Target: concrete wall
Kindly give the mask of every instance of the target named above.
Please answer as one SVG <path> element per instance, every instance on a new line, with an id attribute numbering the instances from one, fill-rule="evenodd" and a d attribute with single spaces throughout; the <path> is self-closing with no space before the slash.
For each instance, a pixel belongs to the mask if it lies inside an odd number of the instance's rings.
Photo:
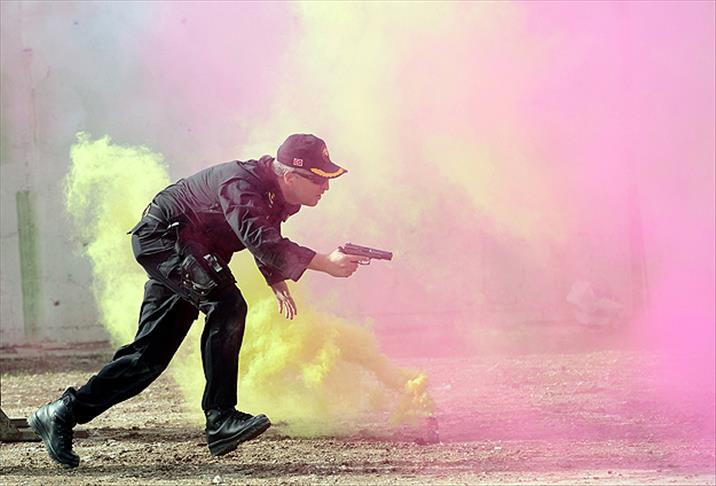
<path id="1" fill-rule="evenodd" d="M 93 341 L 107 339 L 107 334 L 97 322 L 97 311 L 91 291 L 90 263 L 79 254 L 83 242 L 74 240 L 64 210 L 62 180 L 67 171 L 69 148 L 74 132 L 82 126 L 81 110 L 66 110 L 57 101 L 56 91 L 64 88 L 56 82 L 54 70 L 49 59 L 38 53 L 22 24 L 21 4 L 2 2 L 2 131 L 0 166 L 0 206 L 1 210 L 0 229 L 0 303 L 0 342 L 3 346 L 24 343 L 36 340 Z"/>

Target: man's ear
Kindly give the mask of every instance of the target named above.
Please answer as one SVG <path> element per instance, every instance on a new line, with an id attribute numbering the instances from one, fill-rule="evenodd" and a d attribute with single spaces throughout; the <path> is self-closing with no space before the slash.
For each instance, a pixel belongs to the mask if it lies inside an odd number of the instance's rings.
<path id="1" fill-rule="evenodd" d="M 286 184 L 290 184 L 293 183 L 298 176 L 296 173 L 291 171 L 292 172 L 287 172 L 282 175 L 283 179 Z"/>

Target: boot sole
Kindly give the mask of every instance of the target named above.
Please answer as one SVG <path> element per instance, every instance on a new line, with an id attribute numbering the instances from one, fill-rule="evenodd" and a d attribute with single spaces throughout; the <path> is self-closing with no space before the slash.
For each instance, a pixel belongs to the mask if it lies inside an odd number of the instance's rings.
<path id="1" fill-rule="evenodd" d="M 28 419 L 28 423 L 34 432 L 41 438 L 50 458 L 67 469 L 76 468 L 79 464 L 79 460 L 75 462 L 64 462 L 58 458 L 51 444 L 47 439 L 48 434 L 47 430 L 42 421 L 37 415 L 38 411 L 34 411 Z"/>
<path id="2" fill-rule="evenodd" d="M 231 437 L 224 438 L 210 443 L 208 445 L 210 452 L 213 456 L 220 456 L 228 453 L 234 450 L 242 443 L 257 437 L 266 431 L 271 425 L 270 420 L 265 416 L 260 420 L 256 421 L 246 428 Z"/>

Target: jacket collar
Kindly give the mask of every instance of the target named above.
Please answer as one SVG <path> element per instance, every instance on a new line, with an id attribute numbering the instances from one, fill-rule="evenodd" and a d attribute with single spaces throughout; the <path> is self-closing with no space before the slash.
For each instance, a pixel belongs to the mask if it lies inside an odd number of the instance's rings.
<path id="1" fill-rule="evenodd" d="M 286 201 L 279 186 L 277 176 L 272 170 L 271 165 L 273 161 L 273 157 L 265 157 L 267 163 L 265 176 L 266 186 L 266 193 L 269 203 L 269 207 L 272 211 L 276 211 L 280 214 L 282 221 L 286 221 L 288 217 L 298 212 L 301 206 L 297 204 L 291 204 Z"/>

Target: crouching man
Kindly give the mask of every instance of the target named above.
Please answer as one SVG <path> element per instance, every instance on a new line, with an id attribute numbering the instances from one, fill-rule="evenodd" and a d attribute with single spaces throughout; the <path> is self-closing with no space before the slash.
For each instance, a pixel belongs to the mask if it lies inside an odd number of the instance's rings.
<path id="1" fill-rule="evenodd" d="M 209 451 L 216 456 L 227 454 L 243 442 L 256 437 L 269 428 L 270 420 L 263 414 L 254 416 L 237 410 L 238 359 L 244 333 L 247 305 L 228 266 L 232 253 L 246 249 L 252 253 L 259 269 L 274 292 L 280 314 L 291 320 L 296 314 L 296 307 L 285 280 L 298 281 L 306 269 L 324 272 L 336 277 L 348 277 L 356 271 L 360 257 L 346 255 L 338 249 L 323 255 L 282 237 L 279 226 L 303 206 L 316 206 L 332 180 L 347 171 L 331 161 L 325 143 L 314 135 L 296 134 L 288 137 L 278 150 L 276 157 L 264 156 L 256 160 L 226 162 L 203 170 L 168 187 L 155 196 L 137 225 L 130 231 L 135 258 L 148 274 L 139 316 L 139 326 L 134 341 L 118 349 L 111 361 L 79 389 L 70 388 L 57 400 L 37 409 L 29 419 L 30 425 L 42 439 L 51 458 L 65 467 L 77 467 L 80 461 L 72 446 L 73 427 L 90 421 L 116 404 L 140 393 L 164 371 L 200 312 L 206 316 L 201 342 L 202 363 L 206 381 L 202 402 L 206 418 L 206 434 Z"/>

